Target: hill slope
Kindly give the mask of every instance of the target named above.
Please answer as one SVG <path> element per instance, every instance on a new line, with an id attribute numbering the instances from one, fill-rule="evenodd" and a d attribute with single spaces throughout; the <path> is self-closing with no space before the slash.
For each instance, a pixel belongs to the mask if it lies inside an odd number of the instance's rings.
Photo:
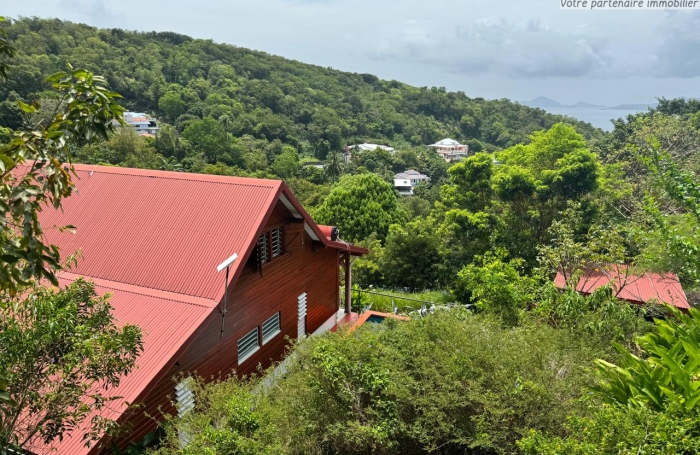
<path id="1" fill-rule="evenodd" d="M 194 119 L 209 117 L 217 119 L 226 113 L 231 119 L 229 130 L 235 137 L 249 134 L 268 141 L 279 140 L 324 159 L 327 150 L 338 149 L 348 143 L 367 141 L 403 146 L 428 144 L 448 136 L 469 143 L 473 150 L 503 148 L 526 140 L 531 132 L 547 128 L 559 121 L 571 122 L 587 139 L 600 137 L 603 133 L 588 124 L 567 119 L 504 100 L 471 99 L 462 92 L 449 92 L 441 88 L 417 88 L 395 81 L 386 81 L 369 74 L 356 74 L 310 65 L 233 46 L 195 39 L 174 33 L 143 33 L 112 29 L 108 30 L 52 19 L 23 18 L 7 25 L 8 34 L 19 51 L 9 82 L 0 87 L 0 125 L 12 127 L 18 120 L 8 100 L 41 98 L 44 77 L 71 64 L 106 76 L 111 88 L 125 96 L 124 103 L 130 110 L 151 112 L 182 130 Z"/>

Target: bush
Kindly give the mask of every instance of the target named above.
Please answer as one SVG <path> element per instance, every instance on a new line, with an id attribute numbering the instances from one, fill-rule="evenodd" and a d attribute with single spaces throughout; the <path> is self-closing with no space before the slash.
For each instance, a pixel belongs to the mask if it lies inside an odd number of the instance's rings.
<path id="1" fill-rule="evenodd" d="M 687 413 L 677 409 L 668 409 L 663 412 L 657 412 L 645 407 L 633 409 L 607 405 L 601 407 L 591 403 L 592 416 L 571 418 L 567 425 L 569 436 L 564 438 L 549 436 L 541 432 L 533 431 L 517 444 L 525 455 L 604 455 L 611 454 L 628 455 L 645 454 L 649 455 L 692 454 L 700 453 L 700 416 L 697 410 Z"/>
<path id="2" fill-rule="evenodd" d="M 609 346 L 611 342 L 622 343 L 630 348 L 634 348 L 634 336 L 643 334 L 653 329 L 653 325 L 645 320 L 643 316 L 650 314 L 661 314 L 662 310 L 657 303 L 653 303 L 648 306 L 639 306 L 614 298 L 610 287 L 604 287 L 600 288 L 587 297 L 569 288 L 560 291 L 552 282 L 548 282 L 539 289 L 539 298 L 536 305 L 533 309 L 532 315 L 555 327 L 566 328 L 573 331 L 581 336 L 585 336 L 598 341 L 601 346 Z"/>
<path id="3" fill-rule="evenodd" d="M 534 298 L 533 290 L 535 282 L 531 277 L 521 276 L 519 271 L 523 265 L 523 260 L 513 260 L 505 262 L 506 253 L 502 249 L 488 253 L 482 257 L 476 257 L 475 262 L 465 267 L 459 272 L 455 290 L 455 294 L 459 301 L 466 303 L 470 302 L 475 303 L 480 310 L 496 314 L 501 318 L 504 324 L 514 325 L 518 323 L 520 313 Z"/>
<path id="4" fill-rule="evenodd" d="M 530 429 L 552 432 L 556 436 L 565 436 L 566 417 L 579 407 L 578 397 L 583 389 L 594 384 L 589 368 L 583 368 L 602 353 L 589 348 L 585 340 L 566 331 L 535 323 L 515 328 L 504 328 L 498 318 L 455 309 L 407 322 L 387 320 L 381 326 L 369 324 L 352 333 L 327 334 L 301 343 L 286 365 L 284 376 L 277 375 L 263 392 L 253 394 L 235 378 L 203 389 L 204 399 L 197 397 L 197 403 L 205 402 L 182 422 L 194 436 L 191 446 L 205 453 L 220 454 L 243 453 L 254 448 L 258 453 L 357 454 L 489 453 L 504 454 L 517 452 L 516 442 L 529 434 Z M 174 427 L 170 427 L 167 447 L 162 448 L 158 454 L 181 453 Z M 232 408 L 256 424 L 246 427 L 228 421 L 233 414 Z"/>

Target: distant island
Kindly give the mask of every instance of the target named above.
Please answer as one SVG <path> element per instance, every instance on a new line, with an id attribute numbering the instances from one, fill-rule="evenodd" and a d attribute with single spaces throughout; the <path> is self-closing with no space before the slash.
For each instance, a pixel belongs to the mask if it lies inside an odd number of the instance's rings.
<path id="1" fill-rule="evenodd" d="M 646 110 L 651 107 L 651 108 L 655 108 L 657 105 L 657 103 L 650 103 L 652 104 L 645 103 L 640 104 L 622 104 L 611 107 L 607 107 L 604 109 L 611 110 Z"/>
<path id="2" fill-rule="evenodd" d="M 567 105 L 550 98 L 543 96 L 539 96 L 529 101 L 525 101 L 520 103 L 530 107 L 544 109 L 550 109 L 555 108 L 559 109 L 563 108 L 582 109 L 620 110 L 645 110 L 651 107 L 655 107 L 658 103 L 619 104 L 621 105 L 612 106 L 598 105 L 580 101 L 574 104 Z"/>

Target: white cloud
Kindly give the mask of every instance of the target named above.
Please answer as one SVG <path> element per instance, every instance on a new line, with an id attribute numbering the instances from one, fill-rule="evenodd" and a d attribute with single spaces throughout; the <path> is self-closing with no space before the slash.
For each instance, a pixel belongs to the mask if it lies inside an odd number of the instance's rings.
<path id="1" fill-rule="evenodd" d="M 584 75 L 605 73 L 612 65 L 612 57 L 606 54 L 606 41 L 592 28 L 561 30 L 552 29 L 536 18 L 515 22 L 504 19 L 491 19 L 487 18 L 460 25 L 421 23 L 405 28 L 399 33 L 386 36 L 373 55 L 378 59 L 411 60 L 441 68 L 447 71 L 470 74 L 496 73 L 516 78 L 561 77 L 579 77 Z"/>

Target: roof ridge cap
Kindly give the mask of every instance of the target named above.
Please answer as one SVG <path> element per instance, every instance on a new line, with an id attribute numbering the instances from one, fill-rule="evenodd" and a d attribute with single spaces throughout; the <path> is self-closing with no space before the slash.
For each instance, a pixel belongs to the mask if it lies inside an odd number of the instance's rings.
<path id="1" fill-rule="evenodd" d="M 133 168 L 126 167 L 95 165 L 79 163 L 73 163 L 72 165 L 76 171 L 89 171 L 114 175 L 126 175 L 138 177 L 150 177 L 161 178 L 171 180 L 198 181 L 208 183 L 214 183 L 233 184 L 271 188 L 278 188 L 281 184 L 283 180 L 254 178 L 256 177 L 228 176 L 196 173 Z M 239 182 L 242 180 L 248 182 Z"/>
<path id="2" fill-rule="evenodd" d="M 213 308 L 217 306 L 218 302 L 212 299 L 168 291 L 104 279 L 82 274 L 77 274 L 65 271 L 62 271 L 57 274 L 58 278 L 64 278 L 73 281 L 82 278 L 93 282 L 98 286 L 114 290 L 169 300 L 201 307 L 209 308 Z"/>

